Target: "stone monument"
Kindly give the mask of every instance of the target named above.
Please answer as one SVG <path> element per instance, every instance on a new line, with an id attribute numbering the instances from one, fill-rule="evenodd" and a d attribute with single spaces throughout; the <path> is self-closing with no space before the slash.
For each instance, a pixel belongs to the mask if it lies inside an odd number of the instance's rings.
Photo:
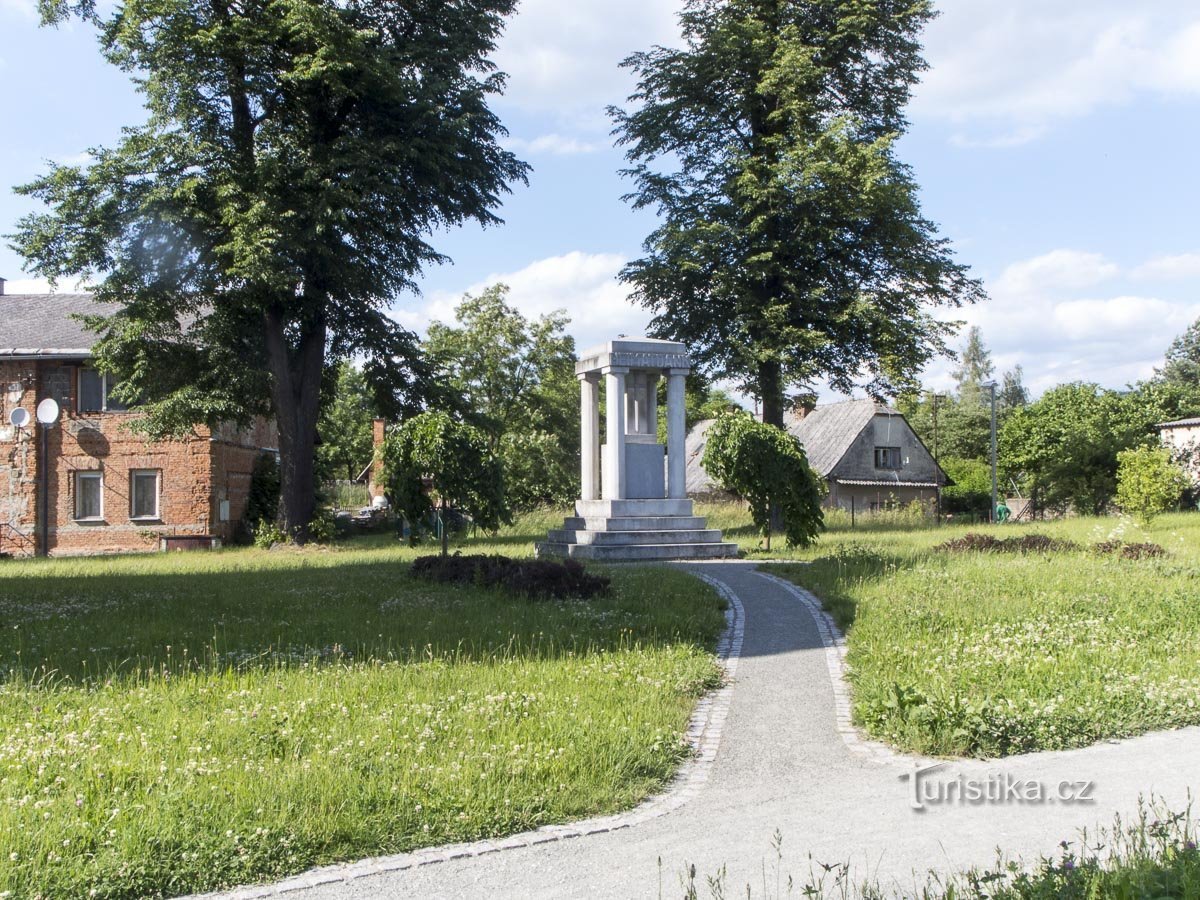
<path id="1" fill-rule="evenodd" d="M 581 498 L 575 505 L 576 516 L 566 519 L 563 529 L 550 531 L 547 542 L 537 545 L 538 555 L 617 561 L 630 560 L 728 558 L 737 556 L 737 545 L 723 542 L 720 530 L 707 529 L 704 518 L 693 516 L 693 504 L 686 494 L 686 433 L 684 380 L 692 367 L 684 344 L 647 338 L 619 338 L 585 352 L 575 368 L 581 387 Z M 657 397 L 659 380 L 667 378 L 667 445 L 659 444 L 657 434 Z M 602 378 L 605 395 L 605 443 L 601 446 L 599 404 Z"/>

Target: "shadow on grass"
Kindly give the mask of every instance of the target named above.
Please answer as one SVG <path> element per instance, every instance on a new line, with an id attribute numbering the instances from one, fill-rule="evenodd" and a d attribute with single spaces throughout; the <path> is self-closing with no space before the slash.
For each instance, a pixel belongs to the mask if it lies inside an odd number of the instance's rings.
<path id="1" fill-rule="evenodd" d="M 857 614 L 857 602 L 853 595 L 864 585 L 892 578 L 897 573 L 914 565 L 929 553 L 887 553 L 866 547 L 848 545 L 804 563 L 780 563 L 767 566 L 767 570 L 807 589 L 815 594 L 843 632 L 851 629 Z"/>
<path id="2" fill-rule="evenodd" d="M 233 551 L 208 555 L 29 562 L 0 575 L 0 679 L 88 681 L 197 670 L 331 664 L 370 660 L 427 660 L 486 661 L 501 658 L 553 658 L 567 654 L 684 643 L 712 647 L 724 625 L 720 600 L 685 573 L 660 567 L 613 569 L 610 595 L 588 601 L 531 601 L 491 589 L 436 584 L 412 577 L 409 557 L 384 552 L 346 553 Z"/>

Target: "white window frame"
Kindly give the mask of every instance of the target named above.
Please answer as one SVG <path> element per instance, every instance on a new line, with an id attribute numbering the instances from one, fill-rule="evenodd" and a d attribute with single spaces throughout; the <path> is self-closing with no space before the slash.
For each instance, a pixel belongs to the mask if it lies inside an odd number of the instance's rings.
<path id="1" fill-rule="evenodd" d="M 74 475 L 75 481 L 75 493 L 72 512 L 74 520 L 80 522 L 104 522 L 104 476 L 102 470 L 77 470 Z M 83 493 L 82 488 L 82 483 L 88 480 L 94 480 L 98 483 L 99 499 L 99 510 L 96 516 L 80 516 L 80 504 Z"/>
<path id="2" fill-rule="evenodd" d="M 162 471 L 157 469 L 131 469 L 129 473 L 130 521 L 161 521 L 161 514 Z M 150 515 L 135 515 L 136 501 L 136 491 L 135 487 L 139 476 L 152 476 L 154 480 L 154 512 Z"/>
<path id="3" fill-rule="evenodd" d="M 128 410 L 123 409 L 117 410 L 110 410 L 109 405 L 110 377 L 108 373 L 100 372 L 93 367 L 84 365 L 78 368 L 76 376 L 76 412 L 83 413 L 108 412 L 123 412 Z M 95 372 L 99 376 L 101 387 L 101 408 L 97 410 L 84 410 L 82 399 L 82 379 L 85 371 Z"/>

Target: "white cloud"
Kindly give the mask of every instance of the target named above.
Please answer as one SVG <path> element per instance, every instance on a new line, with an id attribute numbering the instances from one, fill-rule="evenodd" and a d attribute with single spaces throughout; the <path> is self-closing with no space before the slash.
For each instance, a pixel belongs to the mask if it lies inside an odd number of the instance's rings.
<path id="1" fill-rule="evenodd" d="M 506 147 L 514 151 L 531 155 L 544 155 L 567 156 L 593 153 L 601 148 L 599 144 L 570 137 L 566 137 L 556 133 L 550 133 L 531 139 L 515 137 L 509 138 L 504 141 Z"/>
<path id="2" fill-rule="evenodd" d="M 1084 288 L 1100 284 L 1119 275 L 1119 267 L 1100 254 L 1068 249 L 1058 249 L 1034 258 L 1015 263 L 1006 268 L 992 290 L 1005 294 L 1025 294 L 1037 291 L 1041 292 Z"/>
<path id="3" fill-rule="evenodd" d="M 536 261 L 515 272 L 490 274 L 486 278 L 455 293 L 441 291 L 431 294 L 426 303 L 416 310 L 393 310 L 393 316 L 407 327 L 422 333 L 431 321 L 452 322 L 455 309 L 463 293 L 477 294 L 500 281 L 511 288 L 508 301 L 528 317 L 537 317 L 563 308 L 572 320 L 567 330 L 575 339 L 580 350 L 622 334 L 643 334 L 650 319 L 649 313 L 629 301 L 628 290 L 615 279 L 626 260 L 618 254 L 592 254 L 577 251 Z"/>
<path id="4" fill-rule="evenodd" d="M 1185 254 L 1162 256 L 1153 259 L 1136 268 L 1132 273 L 1133 277 L 1143 280 L 1178 280 L 1196 278 L 1200 278 L 1200 253 L 1185 253 Z"/>
<path id="5" fill-rule="evenodd" d="M 677 0 L 574 0 L 568 4 L 558 0 L 524 0 L 501 41 L 496 59 L 502 70 L 510 74 L 508 101 L 528 111 L 592 115 L 601 115 L 606 104 L 623 102 L 630 89 L 630 76 L 618 66 L 624 58 L 655 43 L 669 43 L 677 39 L 676 16 L 681 5 Z"/>
<path id="6" fill-rule="evenodd" d="M 967 126 L 955 139 L 961 145 L 1013 146 L 1030 141 L 1061 120 L 1085 115 L 1102 106 L 1127 103 L 1139 95 L 1200 95 L 1200 11 L 1195 4 L 1176 0 L 1148 0 L 1132 5 L 1122 0 L 1091 0 L 1086 5 L 1073 0 L 957 0 L 938 4 L 942 15 L 930 26 L 925 40 L 930 67 L 916 93 L 913 113 L 918 117 L 941 119 Z"/>
<path id="7" fill-rule="evenodd" d="M 1079 380 L 1096 382 L 1108 387 L 1119 387 L 1152 376 L 1171 340 L 1200 316 L 1200 303 L 1121 292 L 1123 274 L 1118 266 L 1098 253 L 1060 249 L 1009 265 L 998 277 L 986 280 L 990 299 L 979 305 L 945 315 L 979 327 L 999 372 L 1022 364 L 1027 384 L 1036 395 L 1060 383 Z M 953 363 L 941 360 L 925 374 L 928 385 L 948 390 Z M 1108 284 L 1111 294 L 1099 292 Z M 1147 267 L 1134 268 L 1132 275 Z"/>

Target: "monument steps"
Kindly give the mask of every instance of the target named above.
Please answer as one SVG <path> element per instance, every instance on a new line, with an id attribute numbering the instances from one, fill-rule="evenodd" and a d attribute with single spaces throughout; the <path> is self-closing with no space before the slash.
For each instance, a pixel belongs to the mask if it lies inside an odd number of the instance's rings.
<path id="1" fill-rule="evenodd" d="M 620 562 L 683 560 L 736 558 L 738 551 L 737 545 L 728 543 L 692 543 L 604 545 L 590 544 L 572 544 L 547 542 L 538 545 L 538 557 L 554 556 L 582 560 Z"/>
<path id="2" fill-rule="evenodd" d="M 615 545 L 704 544 L 721 542 L 721 531 L 713 529 L 696 529 L 656 530 L 639 529 L 626 531 L 616 530 L 553 530 L 549 532 L 548 542 L 555 543 L 610 546 Z"/>
<path id="3" fill-rule="evenodd" d="M 626 516 L 624 517 L 570 517 L 565 520 L 563 528 L 569 531 L 614 531 L 618 532 L 639 531 L 664 531 L 701 530 L 706 527 L 705 517 L 691 516 Z"/>
<path id="4" fill-rule="evenodd" d="M 692 501 L 686 498 L 686 412 L 685 379 L 692 366 L 684 344 L 654 339 L 621 337 L 585 351 L 574 369 L 580 382 L 581 494 L 573 515 L 536 547 L 537 556 L 612 561 L 635 561 L 733 558 L 739 554 L 737 544 L 723 542 L 720 530 L 708 529 L 705 518 L 695 516 Z M 667 446 L 658 443 L 657 386 L 665 376 L 667 383 Z M 600 442 L 600 380 L 604 380 L 606 441 Z"/>

